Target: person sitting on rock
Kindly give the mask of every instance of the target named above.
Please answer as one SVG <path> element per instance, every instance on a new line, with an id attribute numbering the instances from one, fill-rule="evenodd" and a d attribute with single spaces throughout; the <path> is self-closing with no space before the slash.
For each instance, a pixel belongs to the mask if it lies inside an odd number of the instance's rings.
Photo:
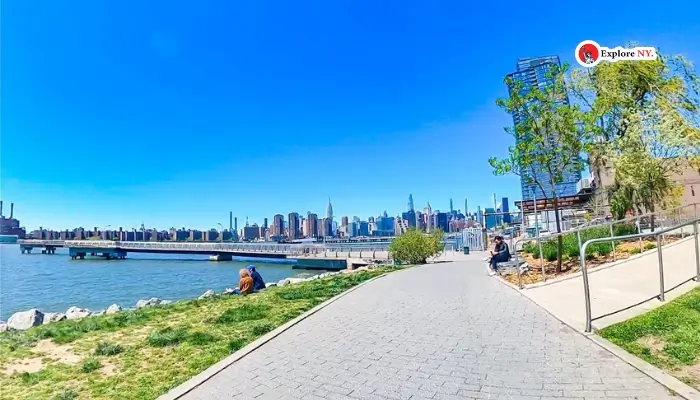
<path id="1" fill-rule="evenodd" d="M 249 270 L 250 275 L 253 280 L 254 284 L 253 290 L 255 291 L 259 291 L 263 289 L 265 289 L 266 286 L 264 280 L 261 275 L 257 272 L 255 266 L 250 264 L 247 268 L 248 272 Z"/>

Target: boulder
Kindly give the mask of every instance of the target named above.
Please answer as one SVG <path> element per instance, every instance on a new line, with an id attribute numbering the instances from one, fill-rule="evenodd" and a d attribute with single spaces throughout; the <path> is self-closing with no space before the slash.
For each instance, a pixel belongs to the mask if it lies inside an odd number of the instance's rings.
<path id="1" fill-rule="evenodd" d="M 47 324 L 57 322 L 64 320 L 68 319 L 67 318 L 66 314 L 62 313 L 46 313 L 44 314 L 43 325 Z"/>
<path id="2" fill-rule="evenodd" d="M 157 304 L 162 306 L 165 305 L 172 304 L 173 302 L 169 300 L 162 300 Z"/>
<path id="3" fill-rule="evenodd" d="M 274 287 L 277 286 L 277 283 L 269 282 L 267 283 L 266 284 L 266 288 L 270 287 Z"/>
<path id="4" fill-rule="evenodd" d="M 104 310 L 100 310 L 100 311 L 93 313 L 90 314 L 91 317 L 98 317 L 106 314 L 106 311 Z"/>
<path id="5" fill-rule="evenodd" d="M 296 284 L 302 282 L 306 281 L 305 280 L 304 278 L 289 278 L 286 280 L 290 283 L 288 284 Z"/>
<path id="6" fill-rule="evenodd" d="M 91 315 L 92 314 L 90 310 L 77 307 L 73 306 L 68 309 L 65 314 L 66 314 L 66 319 L 71 320 L 75 320 L 84 318 Z"/>
<path id="7" fill-rule="evenodd" d="M 210 289 L 211 290 L 208 290 L 201 295 L 200 294 L 199 299 L 203 299 L 211 297 L 215 295 L 215 294 L 214 290 Z"/>
<path id="8" fill-rule="evenodd" d="M 4 321 L 0 321 L 0 333 L 8 331 L 8 326 Z"/>
<path id="9" fill-rule="evenodd" d="M 7 322 L 7 326 L 8 330 L 25 330 L 30 328 L 36 326 L 42 325 L 44 317 L 43 313 L 36 309 L 32 309 L 27 311 L 18 312 L 14 314 L 9 318 Z"/>
<path id="10" fill-rule="evenodd" d="M 138 309 L 149 307 L 152 307 L 157 305 L 160 303 L 160 299 L 156 298 L 152 298 L 148 300 L 139 300 L 136 304 L 135 308 Z"/>
<path id="11" fill-rule="evenodd" d="M 277 286 L 285 286 L 291 283 L 292 282 L 288 279 L 281 279 L 277 284 Z"/>
<path id="12" fill-rule="evenodd" d="M 115 314 L 121 311 L 122 309 L 122 307 L 116 304 L 112 304 L 106 309 L 105 314 Z"/>

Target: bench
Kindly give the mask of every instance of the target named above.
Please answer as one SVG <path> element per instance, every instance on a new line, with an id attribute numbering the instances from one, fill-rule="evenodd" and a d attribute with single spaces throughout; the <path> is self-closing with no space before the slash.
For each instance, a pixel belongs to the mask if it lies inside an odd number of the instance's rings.
<path id="1" fill-rule="evenodd" d="M 502 275 L 506 274 L 506 275 L 518 272 L 518 268 L 521 263 L 515 262 L 517 261 L 510 259 L 512 260 L 497 263 L 497 273 L 502 276 Z"/>

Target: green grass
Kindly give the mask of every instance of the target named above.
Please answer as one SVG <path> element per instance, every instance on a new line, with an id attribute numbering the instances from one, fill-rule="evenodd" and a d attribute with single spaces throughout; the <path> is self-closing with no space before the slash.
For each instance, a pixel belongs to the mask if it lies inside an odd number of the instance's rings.
<path id="1" fill-rule="evenodd" d="M 526 243 L 523 247 L 524 252 L 532 254 L 534 258 L 538 259 L 542 257 L 549 261 L 553 261 L 557 259 L 557 238 L 553 238 L 542 242 L 542 255 L 536 241 Z M 579 257 L 580 250 L 576 233 L 562 235 L 563 245 L 563 255 L 573 258 Z M 591 239 L 610 237 L 610 226 L 594 227 L 580 232 L 581 240 L 581 244 Z M 596 255 L 601 256 L 605 256 L 611 253 L 613 249 L 611 242 L 604 243 L 594 243 L 587 247 L 587 257 L 592 259 Z M 613 231 L 615 236 L 622 236 L 636 233 L 636 227 L 632 224 L 625 224 L 622 223 L 613 225 Z"/>
<path id="2" fill-rule="evenodd" d="M 625 322 L 610 326 L 597 333 L 633 354 L 670 373 L 695 388 L 700 389 L 700 287 L 661 307 Z"/>
<path id="3" fill-rule="evenodd" d="M 344 274 L 283 287 L 271 288 L 261 293 L 249 296 L 225 296 L 184 302 L 74 321 L 65 321 L 37 327 L 23 332 L 7 332 L 0 335 L 0 400 L 41 399 L 154 399 L 254 340 L 326 300 L 368 279 L 396 269 L 390 268 Z M 80 357 L 80 361 L 72 364 L 61 363 L 55 355 L 38 353 L 35 347 L 38 342 L 48 339 L 62 350 Z M 9 374 L 3 372 L 8 366 L 17 365 L 31 359 L 41 359 L 44 367 L 38 372 Z"/>

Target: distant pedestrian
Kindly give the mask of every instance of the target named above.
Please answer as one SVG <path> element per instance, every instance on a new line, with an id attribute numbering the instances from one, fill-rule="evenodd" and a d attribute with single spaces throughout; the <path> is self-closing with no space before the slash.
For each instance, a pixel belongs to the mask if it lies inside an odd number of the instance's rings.
<path id="1" fill-rule="evenodd" d="M 266 286 L 263 277 L 256 271 L 256 267 L 253 265 L 249 265 L 247 268 L 248 272 L 249 270 L 250 275 L 253 280 L 254 284 L 253 290 L 255 291 L 259 291 L 263 289 L 265 289 Z"/>

